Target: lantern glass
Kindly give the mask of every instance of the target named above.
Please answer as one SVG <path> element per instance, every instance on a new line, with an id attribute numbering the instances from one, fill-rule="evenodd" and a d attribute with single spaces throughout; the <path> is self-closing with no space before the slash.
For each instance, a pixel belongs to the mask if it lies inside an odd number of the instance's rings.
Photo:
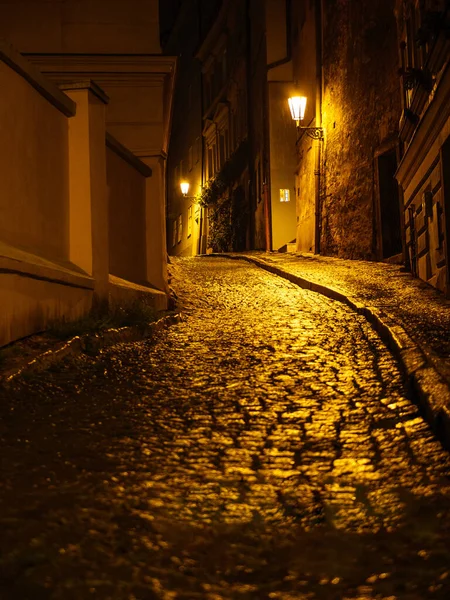
<path id="1" fill-rule="evenodd" d="M 185 196 L 188 194 L 190 185 L 188 182 L 181 182 L 180 186 L 182 194 Z"/>
<path id="2" fill-rule="evenodd" d="M 307 98 L 302 96 L 296 96 L 288 99 L 288 101 L 291 113 L 292 119 L 299 123 L 299 121 L 303 120 L 304 118 L 306 107 Z"/>

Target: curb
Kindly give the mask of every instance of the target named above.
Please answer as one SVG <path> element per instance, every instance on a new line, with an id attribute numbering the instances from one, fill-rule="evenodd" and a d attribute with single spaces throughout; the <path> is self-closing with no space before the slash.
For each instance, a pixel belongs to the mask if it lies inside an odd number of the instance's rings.
<path id="1" fill-rule="evenodd" d="M 214 253 L 207 256 L 233 259 L 246 261 L 283 278 L 300 287 L 317 293 L 347 305 L 353 310 L 366 318 L 398 360 L 421 410 L 445 448 L 450 449 L 450 385 L 436 369 L 419 346 L 412 339 L 402 326 L 373 306 L 366 306 L 350 296 L 330 287 L 316 283 L 305 278 L 285 271 L 258 258 L 239 254 L 224 254 Z"/>
<path id="2" fill-rule="evenodd" d="M 6 386 L 22 374 L 42 371 L 69 356 L 75 356 L 83 352 L 97 352 L 106 347 L 119 343 L 140 341 L 149 337 L 168 326 L 180 322 L 182 318 L 180 312 L 173 315 L 165 316 L 156 321 L 145 326 L 128 326 L 106 330 L 98 334 L 87 334 L 73 337 L 69 341 L 58 344 L 56 348 L 53 348 L 42 353 L 20 366 L 0 374 L 0 386 Z"/>

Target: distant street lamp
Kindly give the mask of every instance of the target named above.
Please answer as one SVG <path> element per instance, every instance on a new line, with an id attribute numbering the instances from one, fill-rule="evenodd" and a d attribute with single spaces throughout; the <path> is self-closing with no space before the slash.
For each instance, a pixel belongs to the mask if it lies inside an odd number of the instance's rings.
<path id="1" fill-rule="evenodd" d="M 190 196 L 188 195 L 190 187 L 190 183 L 186 181 L 182 181 L 180 184 L 181 194 L 182 192 L 183 197 L 189 199 L 194 199 L 195 201 L 196 197 L 194 196 Z"/>
<path id="2" fill-rule="evenodd" d="M 180 185 L 181 191 L 183 196 L 187 197 L 189 191 L 190 185 L 188 182 L 184 181 L 180 183 Z"/>
<path id="3" fill-rule="evenodd" d="M 292 118 L 296 122 L 298 131 L 304 131 L 310 138 L 314 139 L 323 140 L 324 138 L 323 127 L 300 127 L 300 121 L 303 121 L 305 113 L 306 108 L 307 98 L 303 96 L 295 96 L 289 98 L 288 102 Z"/>

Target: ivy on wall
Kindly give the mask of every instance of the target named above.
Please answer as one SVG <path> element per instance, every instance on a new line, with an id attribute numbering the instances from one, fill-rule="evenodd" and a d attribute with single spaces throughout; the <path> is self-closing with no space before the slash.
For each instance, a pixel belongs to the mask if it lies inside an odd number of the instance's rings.
<path id="1" fill-rule="evenodd" d="M 248 217 L 248 210 L 243 185 L 232 188 L 248 164 L 248 144 L 245 140 L 225 163 L 217 175 L 204 185 L 198 199 L 199 204 L 208 210 L 209 226 L 209 246 L 216 252 L 239 251 L 245 249 Z"/>

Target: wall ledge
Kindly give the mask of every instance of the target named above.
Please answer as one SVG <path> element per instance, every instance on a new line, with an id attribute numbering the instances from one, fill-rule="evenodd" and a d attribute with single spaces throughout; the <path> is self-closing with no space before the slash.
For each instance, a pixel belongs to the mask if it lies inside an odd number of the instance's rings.
<path id="1" fill-rule="evenodd" d="M 4 273 L 11 274 L 16 274 L 20 276 L 59 284 L 67 286 L 90 290 L 94 290 L 94 279 L 86 273 L 71 263 L 59 262 L 55 262 L 14 247 L 0 241 L 0 275 Z"/>
<path id="2" fill-rule="evenodd" d="M 110 274 L 109 276 L 110 294 L 110 298 L 114 301 L 126 301 L 135 298 L 150 298 L 155 310 L 167 310 L 168 306 L 168 297 L 166 293 L 154 287 L 149 287 L 131 282 Z"/>
<path id="3" fill-rule="evenodd" d="M 104 91 L 96 82 L 91 79 L 84 79 L 80 80 L 75 80 L 72 82 L 68 82 L 62 83 L 58 85 L 59 89 L 65 91 L 83 90 L 87 90 L 92 93 L 106 105 L 109 103 L 110 99 L 108 95 Z"/>
<path id="4" fill-rule="evenodd" d="M 10 43 L 4 39 L 0 37 L 0 60 L 26 80 L 36 91 L 61 112 L 68 117 L 73 117 L 76 113 L 76 104 L 67 96 L 53 83 L 49 80 L 32 64 L 16 51 Z"/>
<path id="5" fill-rule="evenodd" d="M 106 146 L 114 152 L 138 171 L 142 175 L 145 177 L 152 177 L 152 169 L 147 165 L 143 162 L 134 154 L 127 148 L 123 145 L 114 137 L 110 134 L 106 132 Z"/>

